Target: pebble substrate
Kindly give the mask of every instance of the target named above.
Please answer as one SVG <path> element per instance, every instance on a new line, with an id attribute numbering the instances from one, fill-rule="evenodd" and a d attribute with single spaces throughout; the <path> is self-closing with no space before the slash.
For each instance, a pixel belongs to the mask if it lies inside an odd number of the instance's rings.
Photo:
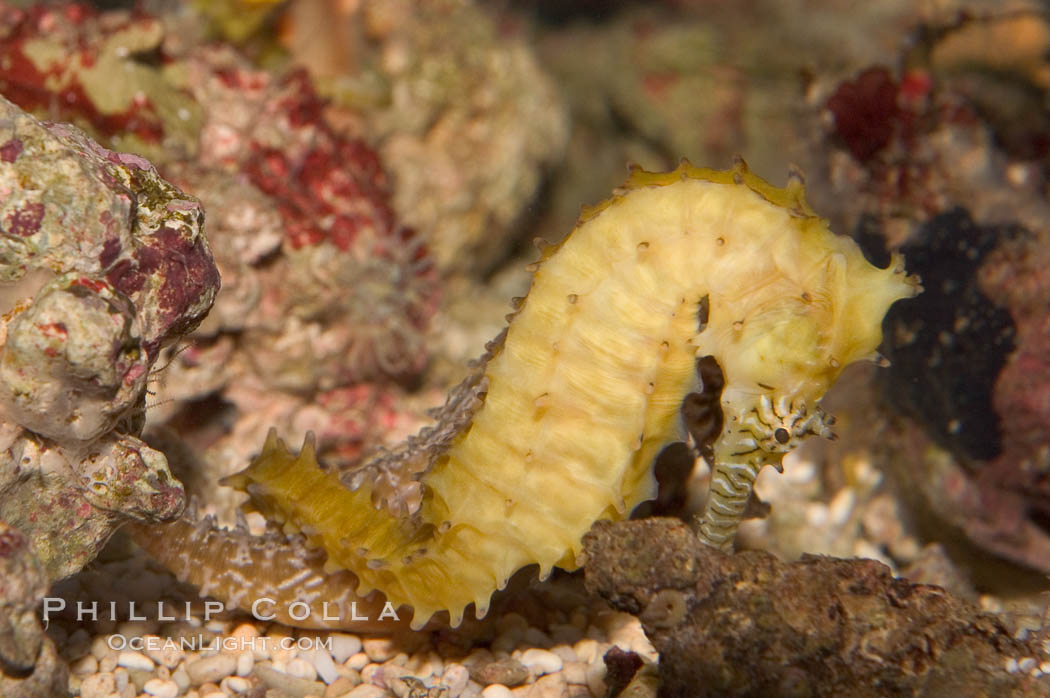
<path id="1" fill-rule="evenodd" d="M 65 599 L 68 608 L 51 621 L 48 632 L 71 669 L 69 692 L 87 698 L 190 697 L 244 696 L 248 698 L 380 698 L 472 698 L 541 697 L 603 698 L 607 695 L 605 653 L 614 646 L 638 653 L 653 671 L 659 658 L 635 617 L 614 611 L 582 590 L 582 575 L 561 574 L 506 597 L 483 622 L 468 620 L 460 630 L 400 634 L 387 637 L 296 630 L 241 615 L 218 614 L 205 622 L 196 589 L 178 584 L 171 575 L 118 537 L 90 568 L 54 586 L 50 596 Z M 815 461 L 795 456 L 782 476 L 767 471 L 759 480 L 759 494 L 774 506 L 769 519 L 746 522 L 741 535 L 748 547 L 771 549 L 787 559 L 795 557 L 800 537 L 808 552 L 876 558 L 898 572 L 917 555 L 918 545 L 899 524 L 895 510 L 883 512 L 879 473 L 867 461 L 854 465 L 853 483 L 831 495 L 823 489 Z M 988 594 L 975 599 L 985 611 L 995 612 L 1022 637 L 1035 632 L 1046 638 L 1050 611 L 1042 598 L 1027 597 L 1006 601 Z M 1050 674 L 1050 641 L 1044 641 L 1044 655 L 1006 664 L 1004 670 L 1040 676 Z M 164 639 L 200 636 L 207 646 L 213 638 L 227 638 L 223 646 L 184 650 L 164 646 Z M 273 647 L 283 638 L 332 640 L 330 650 Z M 138 615 L 155 619 L 159 600 L 178 621 L 126 621 L 129 601 L 135 601 Z M 114 635 L 158 643 L 156 648 L 117 650 L 109 646 Z M 100 620 L 75 621 L 76 601 L 98 602 Z M 699 467 L 693 491 L 706 491 L 706 468 Z M 258 533 L 264 521 L 250 513 L 249 528 Z M 187 600 L 196 603 L 187 619 L 180 612 Z M 109 602 L 117 604 L 118 620 L 108 619 Z"/>
<path id="2" fill-rule="evenodd" d="M 411 698 L 604 697 L 606 693 L 604 655 L 614 645 L 637 653 L 648 663 L 658 658 L 635 617 L 614 611 L 585 595 L 578 577 L 563 576 L 531 587 L 494 616 L 456 631 L 404 632 L 387 637 L 335 632 L 297 630 L 242 615 L 218 614 L 205 621 L 203 607 L 192 593 L 140 555 L 95 564 L 94 568 L 63 583 L 51 593 L 66 600 L 68 608 L 52 620 L 47 631 L 71 668 L 69 691 L 84 698 L 219 698 L 223 696 L 250 696 L 254 698 L 378 698 L 384 696 Z M 75 621 L 76 601 L 98 601 L 98 620 Z M 157 600 L 165 600 L 164 615 L 177 620 L 157 621 Z M 148 620 L 126 620 L 130 601 L 136 601 L 135 613 Z M 183 649 L 179 639 L 184 637 L 198 640 L 198 646 Z M 185 600 L 197 600 L 189 616 L 184 615 Z M 117 620 L 109 619 L 109 602 L 116 602 Z"/>

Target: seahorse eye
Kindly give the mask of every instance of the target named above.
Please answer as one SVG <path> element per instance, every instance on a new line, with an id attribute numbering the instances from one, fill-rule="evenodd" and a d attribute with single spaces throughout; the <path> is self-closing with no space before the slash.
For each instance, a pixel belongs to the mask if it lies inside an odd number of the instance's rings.
<path id="1" fill-rule="evenodd" d="M 777 428 L 774 432 L 773 436 L 776 441 L 781 444 L 786 444 L 790 439 L 790 434 L 786 429 L 782 428 Z"/>

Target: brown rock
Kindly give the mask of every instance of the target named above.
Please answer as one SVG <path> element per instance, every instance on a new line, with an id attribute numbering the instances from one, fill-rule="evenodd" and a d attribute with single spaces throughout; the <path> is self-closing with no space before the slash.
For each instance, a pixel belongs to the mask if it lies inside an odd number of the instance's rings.
<path id="1" fill-rule="evenodd" d="M 639 615 L 648 637 L 660 654 L 661 696 L 888 696 L 1011 695 L 1050 696 L 1050 681 L 1022 671 L 1008 672 L 1006 667 L 1041 655 L 1041 647 L 1013 638 L 997 618 L 937 587 L 894 578 L 887 567 L 875 561 L 806 556 L 794 563 L 783 563 L 768 553 L 755 551 L 728 555 L 700 543 L 693 532 L 679 520 L 651 519 L 614 524 L 600 521 L 585 538 L 587 586 L 616 607 Z"/>
<path id="2" fill-rule="evenodd" d="M 516 659 L 509 657 L 485 663 L 474 663 L 469 668 L 470 678 L 484 686 L 492 684 L 501 684 L 508 687 L 515 687 L 525 682 L 529 676 L 528 668 Z"/>

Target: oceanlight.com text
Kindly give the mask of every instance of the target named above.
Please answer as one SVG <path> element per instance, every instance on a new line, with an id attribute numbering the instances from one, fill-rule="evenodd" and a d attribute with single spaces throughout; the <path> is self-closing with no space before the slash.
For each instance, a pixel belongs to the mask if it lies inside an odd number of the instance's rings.
<path id="1" fill-rule="evenodd" d="M 304 636 L 296 638 L 284 636 L 278 637 L 261 636 L 257 637 L 207 637 L 202 634 L 167 638 L 152 635 L 140 636 L 128 636 L 121 634 L 111 634 L 105 639 L 109 648 L 118 651 L 130 650 L 151 652 L 155 651 L 179 649 L 185 651 L 197 651 L 212 650 L 238 654 L 244 651 L 271 653 L 274 649 L 308 651 L 315 649 L 323 649 L 330 652 L 333 648 L 333 641 L 331 637 L 316 637 Z"/>

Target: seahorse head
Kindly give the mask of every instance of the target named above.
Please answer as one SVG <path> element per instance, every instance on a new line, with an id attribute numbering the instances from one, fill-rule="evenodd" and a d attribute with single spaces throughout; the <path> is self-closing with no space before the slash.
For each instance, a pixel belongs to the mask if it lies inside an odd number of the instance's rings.
<path id="1" fill-rule="evenodd" d="M 835 235 L 817 218 L 806 232 L 816 244 L 788 245 L 773 256 L 774 266 L 748 293 L 732 298 L 711 299 L 712 325 L 718 327 L 718 336 L 706 339 L 704 350 L 720 357 L 727 385 L 739 387 L 752 401 L 767 395 L 774 405 L 808 406 L 807 415 L 848 364 L 861 360 L 875 360 L 882 337 L 881 323 L 886 311 L 895 301 L 915 295 L 920 290 L 917 278 L 906 274 L 901 258 L 895 257 L 889 267 L 881 270 L 866 261 L 852 240 Z"/>
<path id="2" fill-rule="evenodd" d="M 828 438 L 833 436 L 830 428 L 834 420 L 821 409 L 819 405 L 808 403 L 805 399 L 784 394 L 778 395 L 764 394 L 759 397 L 755 408 L 741 420 L 740 428 L 748 430 L 756 441 L 756 445 L 767 457 L 767 462 L 771 462 L 775 465 L 779 463 L 779 457 L 793 450 L 808 436 L 822 436 Z"/>
<path id="3" fill-rule="evenodd" d="M 756 198 L 772 202 L 731 231 L 721 229 L 711 251 L 715 264 L 709 269 L 710 293 L 704 300 L 707 321 L 693 340 L 699 356 L 715 356 L 723 373 L 725 388 L 720 399 L 726 427 L 715 458 L 778 465 L 783 456 L 808 435 L 830 435 L 826 419 L 818 402 L 849 363 L 877 359 L 876 349 L 882 340 L 882 318 L 895 301 L 916 295 L 921 289 L 918 278 L 907 274 L 901 256 L 894 256 L 887 268 L 878 268 L 867 261 L 853 239 L 833 233 L 826 222 L 807 207 L 801 185 L 796 182 L 785 189 L 774 189 L 745 171 L 738 176 L 737 188 L 725 194 L 729 210 L 739 211 Z"/>

